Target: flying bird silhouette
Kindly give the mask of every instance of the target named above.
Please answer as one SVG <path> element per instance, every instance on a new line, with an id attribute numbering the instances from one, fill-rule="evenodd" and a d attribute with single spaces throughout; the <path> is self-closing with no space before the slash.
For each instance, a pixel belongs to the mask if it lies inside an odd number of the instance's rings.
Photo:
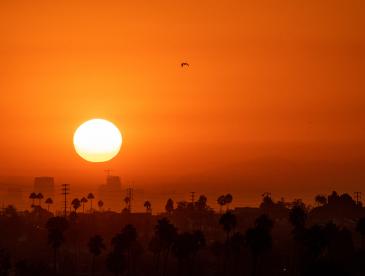
<path id="1" fill-rule="evenodd" d="M 189 63 L 185 62 L 182 62 L 181 64 L 181 68 L 182 67 L 186 66 L 189 67 Z"/>

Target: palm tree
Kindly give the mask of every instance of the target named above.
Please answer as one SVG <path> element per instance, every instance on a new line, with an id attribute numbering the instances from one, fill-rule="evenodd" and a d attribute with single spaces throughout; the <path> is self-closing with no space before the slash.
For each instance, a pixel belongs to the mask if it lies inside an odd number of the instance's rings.
<path id="1" fill-rule="evenodd" d="M 76 214 L 78 208 L 81 206 L 81 203 L 79 199 L 75 198 L 76 199 L 73 199 L 71 203 L 73 208 L 74 208 Z"/>
<path id="2" fill-rule="evenodd" d="M 228 243 L 229 239 L 229 236 L 232 230 L 236 227 L 237 223 L 237 221 L 236 217 L 232 212 L 228 211 L 220 217 L 219 224 L 221 224 L 222 225 L 224 230 L 226 233 L 226 240 Z"/>
<path id="3" fill-rule="evenodd" d="M 356 226 L 356 231 L 359 232 L 362 238 L 362 248 L 365 249 L 365 217 L 363 217 L 359 219 Z"/>
<path id="4" fill-rule="evenodd" d="M 303 234 L 304 228 L 305 230 L 305 225 L 307 217 L 307 213 L 303 206 L 301 205 L 296 205 L 290 210 L 289 215 L 289 222 L 293 225 L 294 229 L 293 228 L 293 233 L 296 239 L 300 238 L 301 234 Z"/>
<path id="5" fill-rule="evenodd" d="M 29 197 L 32 201 L 32 206 L 34 206 L 34 202 L 36 198 L 37 200 L 37 194 L 33 192 L 29 195 Z"/>
<path id="6" fill-rule="evenodd" d="M 150 201 L 145 201 L 144 206 L 146 209 L 146 213 L 148 213 L 152 211 L 151 209 L 151 205 Z"/>
<path id="7" fill-rule="evenodd" d="M 101 210 L 104 204 L 105 203 L 101 200 L 98 201 L 98 206 L 100 210 Z"/>
<path id="8" fill-rule="evenodd" d="M 250 250 L 253 258 L 252 275 L 255 276 L 257 272 L 257 268 L 258 260 L 261 254 L 270 249 L 272 245 L 271 228 L 272 230 L 273 222 L 265 214 L 256 219 L 255 223 L 255 227 L 249 228 L 246 232 L 246 243 Z"/>
<path id="9" fill-rule="evenodd" d="M 196 204 L 196 206 L 200 209 L 206 209 L 207 205 L 207 197 L 204 195 L 200 195 L 200 196 L 197 201 Z"/>
<path id="10" fill-rule="evenodd" d="M 174 209 L 174 201 L 170 198 L 169 198 L 166 203 L 165 208 L 166 212 L 170 215 L 171 215 Z"/>
<path id="11" fill-rule="evenodd" d="M 94 197 L 93 193 L 89 193 L 87 197 L 87 198 L 90 202 L 90 211 L 92 211 L 92 202 L 94 198 L 95 200 L 95 195 Z"/>
<path id="12" fill-rule="evenodd" d="M 92 263 L 91 267 L 92 275 L 94 275 L 95 269 L 95 258 L 101 254 L 103 249 L 104 251 L 106 248 L 103 239 L 100 235 L 96 235 L 92 237 L 91 237 L 88 243 L 89 251 L 92 255 Z"/>
<path id="13" fill-rule="evenodd" d="M 220 206 L 220 211 L 222 214 L 222 207 L 226 204 L 225 200 L 225 196 L 223 195 L 222 195 L 217 198 L 217 202 Z"/>
<path id="14" fill-rule="evenodd" d="M 167 262 L 168 264 L 168 259 L 173 243 L 175 240 L 177 234 L 177 230 L 174 225 L 170 223 L 170 222 L 167 218 L 163 218 L 158 220 L 157 224 L 155 227 L 155 239 L 158 241 L 159 245 L 159 250 L 157 260 L 157 264 L 159 261 L 159 256 L 162 252 L 164 255 L 164 262 L 162 274 L 164 276 L 166 272 Z"/>
<path id="15" fill-rule="evenodd" d="M 38 193 L 37 196 L 38 201 L 39 199 L 39 206 L 41 206 L 41 201 L 44 197 L 42 193 Z"/>
<path id="16" fill-rule="evenodd" d="M 126 205 L 125 210 L 129 211 L 130 213 L 130 206 L 131 198 L 127 196 L 124 198 L 124 201 Z"/>
<path id="17" fill-rule="evenodd" d="M 68 224 L 67 220 L 63 217 L 52 217 L 46 222 L 46 227 L 48 231 L 48 241 L 54 251 L 54 269 L 57 274 L 57 254 L 60 247 L 64 241 L 64 237 L 63 235 L 67 228 L 68 228 Z"/>
<path id="18" fill-rule="evenodd" d="M 83 198 L 79 201 L 82 203 L 83 211 L 84 214 L 84 204 L 88 202 L 88 201 L 85 197 L 81 197 Z"/>
<path id="19" fill-rule="evenodd" d="M 45 202 L 48 206 L 48 213 L 49 211 L 50 205 L 54 203 L 53 202 L 52 198 L 47 198 Z"/>
<path id="20" fill-rule="evenodd" d="M 315 198 L 315 201 L 319 207 L 319 205 L 323 205 L 327 204 L 327 197 L 323 195 L 317 195 Z"/>
<path id="21" fill-rule="evenodd" d="M 229 204 L 232 203 L 233 199 L 233 196 L 232 195 L 228 193 L 228 195 L 227 193 L 224 197 L 224 201 L 227 206 L 227 210 L 229 210 Z"/>

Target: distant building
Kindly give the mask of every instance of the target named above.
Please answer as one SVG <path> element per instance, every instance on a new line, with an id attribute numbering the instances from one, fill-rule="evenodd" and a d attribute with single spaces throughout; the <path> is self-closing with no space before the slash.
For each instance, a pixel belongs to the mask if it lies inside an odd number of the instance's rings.
<path id="1" fill-rule="evenodd" d="M 119 211 L 122 209 L 123 205 L 123 194 L 121 186 L 121 181 L 119 176 L 113 176 L 109 175 L 106 180 L 106 184 L 99 186 L 99 197 L 104 203 L 104 208 L 108 209 L 110 208 Z"/>
<path id="2" fill-rule="evenodd" d="M 49 197 L 54 198 L 54 188 L 55 190 L 54 183 L 54 178 L 52 177 L 47 177 L 43 176 L 41 177 L 35 177 L 34 182 L 33 192 L 38 193 L 42 193 L 45 199 Z"/>

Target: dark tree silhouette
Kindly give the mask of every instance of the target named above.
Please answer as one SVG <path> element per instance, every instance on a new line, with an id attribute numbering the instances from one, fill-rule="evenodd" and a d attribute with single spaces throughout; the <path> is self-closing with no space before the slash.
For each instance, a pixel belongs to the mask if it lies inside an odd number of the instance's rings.
<path id="1" fill-rule="evenodd" d="M 265 214 L 256 219 L 254 228 L 249 228 L 246 232 L 246 243 L 251 252 L 253 258 L 252 275 L 255 276 L 257 273 L 258 262 L 259 258 L 263 253 L 271 248 L 272 244 L 272 238 L 270 233 L 273 223 Z"/>
<path id="2" fill-rule="evenodd" d="M 222 195 L 217 198 L 217 202 L 220 206 L 220 211 L 222 214 L 222 209 L 223 207 L 226 203 L 225 199 L 226 199 L 224 195 Z"/>
<path id="3" fill-rule="evenodd" d="M 164 276 L 166 274 L 166 270 L 169 256 L 171 249 L 177 235 L 177 231 L 176 227 L 172 224 L 170 222 L 167 218 L 162 218 L 157 221 L 157 225 L 155 227 L 155 238 L 157 245 L 158 243 L 157 270 L 159 265 L 159 258 L 161 254 L 163 255 L 163 259 L 162 274 Z"/>
<path id="4" fill-rule="evenodd" d="M 130 212 L 130 206 L 131 198 L 127 196 L 127 197 L 124 198 L 124 201 L 126 205 L 125 210 L 128 210 L 126 211 Z"/>
<path id="5" fill-rule="evenodd" d="M 197 208 L 201 209 L 202 210 L 207 208 L 207 197 L 204 195 L 200 195 L 196 203 Z"/>
<path id="6" fill-rule="evenodd" d="M 121 257 L 124 263 L 128 275 L 131 274 L 134 269 L 134 258 L 140 250 L 140 246 L 137 240 L 137 231 L 135 227 L 131 224 L 127 224 L 120 233 L 113 237 L 112 242 L 113 252 Z"/>
<path id="7" fill-rule="evenodd" d="M 225 195 L 224 200 L 226 206 L 227 204 L 227 210 L 229 210 L 229 206 L 232 202 L 233 201 L 233 197 L 232 195 L 228 193 L 228 194 Z"/>
<path id="8" fill-rule="evenodd" d="M 362 240 L 362 248 L 365 249 L 365 217 L 363 217 L 359 219 L 356 225 L 356 231 L 360 233 Z"/>
<path id="9" fill-rule="evenodd" d="M 46 226 L 46 227 L 48 231 L 48 241 L 54 251 L 54 269 L 57 273 L 57 253 L 60 247 L 64 241 L 64 233 L 68 227 L 68 223 L 66 219 L 63 217 L 52 217 L 47 221 Z"/>
<path id="10" fill-rule="evenodd" d="M 151 206 L 151 205 L 150 201 L 145 201 L 144 206 L 146 209 L 146 213 L 148 213 L 152 211 Z"/>
<path id="11" fill-rule="evenodd" d="M 85 203 L 89 202 L 88 201 L 87 198 L 83 197 L 82 197 L 80 201 L 82 205 L 83 211 L 84 214 L 84 207 Z"/>
<path id="12" fill-rule="evenodd" d="M 87 196 L 87 198 L 90 202 L 90 211 L 92 211 L 92 202 L 95 198 L 96 197 L 92 194 L 94 193 L 89 193 Z"/>
<path id="13" fill-rule="evenodd" d="M 41 206 L 41 202 L 44 197 L 42 193 L 38 193 L 37 196 L 37 198 L 39 202 L 39 206 Z"/>
<path id="14" fill-rule="evenodd" d="M 73 208 L 74 208 L 75 214 L 77 211 L 77 209 L 81 207 L 81 203 L 79 199 L 75 198 L 76 199 L 73 199 L 71 203 Z"/>
<path id="15" fill-rule="evenodd" d="M 317 195 L 315 198 L 315 201 L 319 207 L 319 205 L 323 205 L 327 204 L 327 197 L 323 195 Z"/>
<path id="16" fill-rule="evenodd" d="M 222 215 L 219 220 L 219 224 L 221 224 L 222 225 L 224 230 L 226 233 L 226 240 L 228 243 L 229 239 L 229 236 L 232 230 L 236 227 L 237 223 L 237 221 L 236 216 L 230 211 L 228 211 Z"/>
<path id="17" fill-rule="evenodd" d="M 294 205 L 292 209 L 290 210 L 289 215 L 289 221 L 292 225 L 294 227 L 293 231 L 294 237 L 299 238 L 301 238 L 299 236 L 303 233 L 305 226 L 305 225 L 307 218 L 307 213 L 303 206 L 299 205 Z"/>
<path id="18" fill-rule="evenodd" d="M 169 198 L 166 203 L 165 208 L 166 211 L 170 216 L 174 210 L 174 201 L 170 198 Z"/>
<path id="19" fill-rule="evenodd" d="M 37 200 L 37 194 L 33 192 L 29 195 L 29 197 L 32 201 L 32 206 L 34 206 L 34 202 L 36 198 Z"/>
<path id="20" fill-rule="evenodd" d="M 193 274 L 194 266 L 194 258 L 197 253 L 199 249 L 205 246 L 205 239 L 203 234 L 201 231 L 197 231 L 193 233 L 186 232 L 177 235 L 172 247 L 172 251 L 174 256 L 178 259 L 178 274 L 182 275 L 185 268 L 190 268 L 190 274 Z M 184 264 L 185 261 L 185 266 Z"/>
<path id="21" fill-rule="evenodd" d="M 101 212 L 103 205 L 104 207 L 104 202 L 101 200 L 98 201 L 98 206 Z"/>
<path id="22" fill-rule="evenodd" d="M 53 202 L 52 198 L 47 198 L 45 202 L 47 205 L 47 209 L 49 212 L 50 205 L 54 203 Z"/>
<path id="23" fill-rule="evenodd" d="M 9 272 L 11 268 L 11 259 L 10 254 L 7 250 L 3 249 L 0 249 L 0 274 L 1 276 L 5 276 L 9 275 Z"/>
<path id="24" fill-rule="evenodd" d="M 125 260 L 125 256 L 116 251 L 112 251 L 108 254 L 107 258 L 106 263 L 107 261 L 107 269 L 116 276 L 118 276 L 122 274 L 126 269 Z"/>
<path id="25" fill-rule="evenodd" d="M 100 235 L 96 235 L 92 237 L 91 237 L 88 243 L 89 252 L 92 254 L 92 263 L 91 267 L 92 275 L 94 275 L 95 271 L 95 258 L 101 255 L 102 251 L 106 249 L 103 239 Z"/>

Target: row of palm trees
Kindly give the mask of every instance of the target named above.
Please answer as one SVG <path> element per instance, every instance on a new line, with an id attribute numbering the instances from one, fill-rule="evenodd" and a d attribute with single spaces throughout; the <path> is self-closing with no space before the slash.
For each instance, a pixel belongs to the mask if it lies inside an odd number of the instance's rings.
<path id="1" fill-rule="evenodd" d="M 36 193 L 32 192 L 29 196 L 29 197 L 32 201 L 32 207 L 35 206 L 35 200 L 37 200 L 39 201 L 38 205 L 41 206 L 42 199 L 44 198 L 43 194 L 41 193 Z M 45 202 L 47 205 L 48 210 L 49 212 L 50 205 L 54 204 L 53 203 L 53 199 L 49 197 L 49 198 L 46 199 Z"/>
<path id="2" fill-rule="evenodd" d="M 93 206 L 92 203 L 95 198 L 94 194 L 93 193 L 89 193 L 86 197 L 82 197 L 81 199 L 76 198 L 72 200 L 71 204 L 74 209 L 75 213 L 78 211 L 76 210 L 82 206 L 83 212 L 84 214 L 85 210 L 85 204 L 88 202 L 90 202 L 90 212 L 94 211 L 93 210 Z M 97 203 L 100 210 L 101 210 L 104 205 L 104 202 L 101 200 L 100 199 Z"/>

